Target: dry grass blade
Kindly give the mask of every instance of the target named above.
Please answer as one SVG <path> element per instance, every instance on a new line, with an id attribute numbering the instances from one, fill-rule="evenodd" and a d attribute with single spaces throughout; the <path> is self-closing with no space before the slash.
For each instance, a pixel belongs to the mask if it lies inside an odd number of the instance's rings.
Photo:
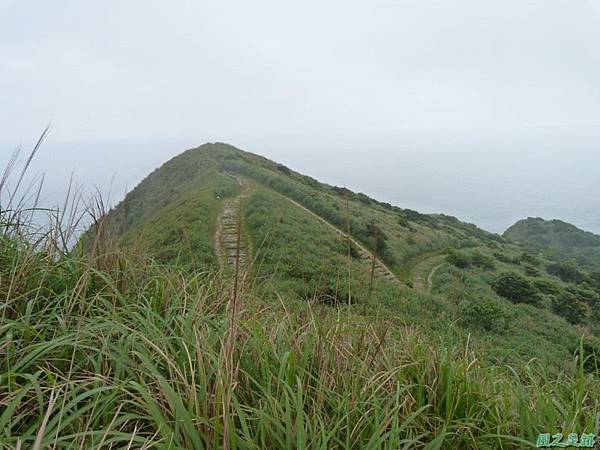
<path id="1" fill-rule="evenodd" d="M 52 412 L 57 397 L 54 389 L 50 392 L 50 396 L 46 412 L 36 436 L 36 439 L 32 448 L 32 450 L 40 450 L 42 447 L 42 443 L 46 428 Z"/>

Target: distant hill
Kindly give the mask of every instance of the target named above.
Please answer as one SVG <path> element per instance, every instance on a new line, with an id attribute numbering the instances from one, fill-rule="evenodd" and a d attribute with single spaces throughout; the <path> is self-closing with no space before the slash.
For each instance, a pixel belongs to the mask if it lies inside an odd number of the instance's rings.
<path id="1" fill-rule="evenodd" d="M 527 218 L 516 223 L 505 231 L 503 235 L 506 239 L 523 244 L 548 249 L 554 252 L 570 256 L 580 265 L 596 270 L 600 270 L 600 236 L 580 229 L 573 225 L 560 220 L 545 220 L 541 218 Z"/>

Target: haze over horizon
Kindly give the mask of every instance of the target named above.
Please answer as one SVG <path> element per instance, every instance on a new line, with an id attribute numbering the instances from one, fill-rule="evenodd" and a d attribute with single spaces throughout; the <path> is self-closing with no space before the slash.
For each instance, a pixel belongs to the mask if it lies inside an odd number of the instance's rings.
<path id="1" fill-rule="evenodd" d="M 599 178 L 600 110 L 600 56 L 595 48 L 600 40 L 600 3 L 593 1 L 538 0 L 533 2 L 460 0 L 452 3 L 438 1 L 308 2 L 293 5 L 276 2 L 178 2 L 176 7 L 156 1 L 91 2 L 0 1 L 0 164 L 4 163 L 18 144 L 28 149 L 46 124 L 52 120 L 52 131 L 33 168 L 48 177 L 48 202 L 57 201 L 73 169 L 78 180 L 107 189 L 113 183 L 114 201 L 157 166 L 183 150 L 208 141 L 222 141 L 274 159 L 326 182 L 345 185 L 385 201 L 426 212 L 445 212 L 499 233 L 516 220 L 530 215 L 563 219 L 600 234 Z"/>

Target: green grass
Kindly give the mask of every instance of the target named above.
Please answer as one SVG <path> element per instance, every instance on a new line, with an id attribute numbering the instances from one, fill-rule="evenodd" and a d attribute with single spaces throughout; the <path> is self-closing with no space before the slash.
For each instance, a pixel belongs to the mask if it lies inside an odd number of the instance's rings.
<path id="1" fill-rule="evenodd" d="M 573 286 L 547 274 L 544 267 L 551 262 L 539 254 L 535 274 L 530 273 L 532 265 L 522 261 L 523 248 L 508 243 L 498 246 L 464 249 L 459 252 L 468 256 L 476 254 L 483 255 L 492 263 L 493 268 L 481 268 L 472 265 L 465 269 L 460 269 L 447 262 L 442 265 L 436 272 L 433 285 L 433 293 L 447 298 L 449 303 L 455 305 L 456 317 L 466 331 L 470 332 L 485 358 L 491 364 L 513 364 L 517 358 L 524 361 L 535 358 L 541 361 L 552 371 L 561 371 L 564 361 L 569 361 L 578 348 L 581 337 L 597 354 L 599 341 L 596 327 L 592 319 L 577 325 L 570 324 L 563 318 L 553 313 L 551 295 L 541 295 L 540 302 L 537 306 L 522 303 L 516 304 L 496 294 L 491 286 L 495 277 L 504 272 L 517 273 L 534 283 L 540 281 L 549 282 L 560 290 L 566 290 Z M 482 328 L 482 322 L 474 319 L 467 325 L 460 302 L 485 302 L 498 311 L 496 315 L 498 330 L 490 331 Z"/>
<path id="2" fill-rule="evenodd" d="M 234 330 L 224 307 L 229 299 L 221 297 L 212 278 L 204 276 L 190 277 L 171 267 L 112 253 L 122 271 L 99 271 L 98 261 L 65 257 L 59 260 L 30 251 L 25 245 L 4 239 L 2 245 L 3 264 L 0 291 L 5 301 L 0 326 L 0 389 L 3 407 L 0 414 L 1 448 L 32 448 L 38 436 L 42 448 L 221 448 L 226 441 L 230 448 L 528 448 L 539 433 L 547 430 L 598 431 L 595 414 L 600 396 L 598 381 L 573 362 L 556 378 L 535 361 L 519 368 L 483 366 L 471 349 L 451 339 L 430 340 L 411 327 L 391 327 L 388 320 L 360 314 L 352 308 L 332 308 L 293 300 L 288 303 L 267 302 L 246 293 Z M 235 332 L 233 356 L 235 371 L 227 371 L 225 337 Z"/>
<path id="3" fill-rule="evenodd" d="M 261 289 L 261 295 L 272 298 L 281 295 L 334 305 L 351 303 L 365 306 L 368 301 L 368 289 L 371 267 L 358 257 L 355 250 L 354 257 L 347 258 L 348 247 L 346 239 L 315 218 L 296 206 L 280 194 L 257 186 L 246 202 L 244 210 L 246 228 L 255 249 L 255 263 L 254 274 L 257 287 Z M 374 284 L 378 301 L 392 303 L 397 300 L 400 294 L 399 287 L 384 278 L 376 277 Z"/>

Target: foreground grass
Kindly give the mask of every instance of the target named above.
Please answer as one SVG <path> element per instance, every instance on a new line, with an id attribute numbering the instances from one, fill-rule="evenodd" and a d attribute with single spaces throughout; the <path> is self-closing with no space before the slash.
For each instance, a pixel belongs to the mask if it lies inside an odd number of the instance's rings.
<path id="1" fill-rule="evenodd" d="M 194 276 L 138 258 L 129 258 L 113 249 L 91 257 L 62 256 L 35 251 L 18 238 L 0 239 L 0 294 L 2 298 L 0 333 L 0 448 L 145 448 L 168 449 L 241 448 L 457 448 L 531 448 L 539 432 L 598 432 L 597 412 L 600 390 L 598 380 L 583 372 L 582 361 L 575 360 L 569 370 L 552 379 L 536 361 L 519 368 L 482 366 L 467 346 L 443 340 L 431 342 L 409 327 L 391 327 L 387 321 L 357 314 L 351 307 L 338 309 L 297 302 L 266 303 L 247 292 L 241 294 L 237 308 L 228 307 L 230 292 L 208 273 Z"/>

